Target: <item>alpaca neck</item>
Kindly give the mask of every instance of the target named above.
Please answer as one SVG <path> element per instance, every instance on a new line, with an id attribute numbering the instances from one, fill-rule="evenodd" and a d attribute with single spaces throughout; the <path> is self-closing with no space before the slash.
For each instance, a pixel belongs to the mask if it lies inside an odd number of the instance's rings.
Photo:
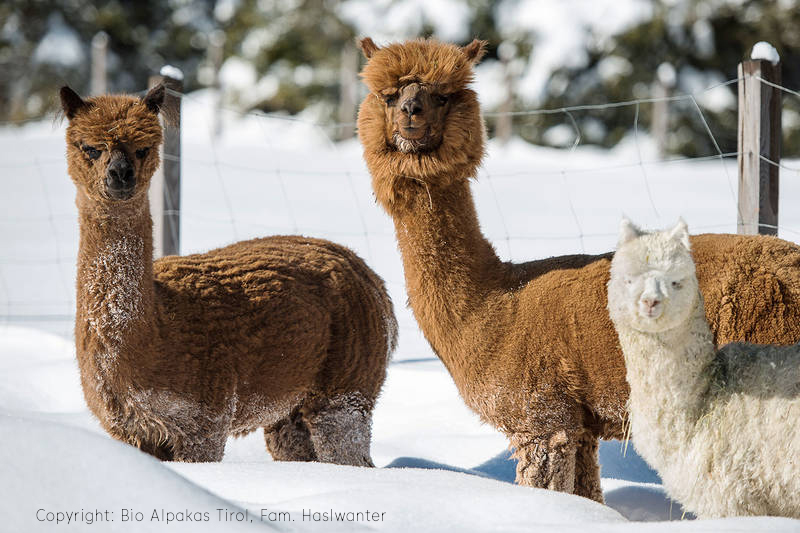
<path id="1" fill-rule="evenodd" d="M 79 192 L 77 200 L 80 229 L 77 286 L 76 338 L 78 345 L 78 357 L 105 378 L 115 373 L 124 365 L 135 368 L 140 364 L 136 354 L 149 353 L 155 336 L 153 267 L 152 222 L 146 197 L 134 199 L 118 205 L 98 205 Z"/>
<path id="2" fill-rule="evenodd" d="M 626 362 L 627 376 L 631 391 L 630 409 L 633 432 L 637 440 L 645 439 L 664 445 L 671 442 L 687 442 L 704 411 L 706 397 L 712 377 L 712 365 L 715 355 L 713 337 L 703 311 L 702 297 L 698 295 L 698 302 L 688 320 L 677 327 L 667 331 L 656 333 L 641 332 L 625 327 L 619 328 L 619 336 Z M 678 441 L 673 437 L 681 433 L 685 438 Z"/>
<path id="3" fill-rule="evenodd" d="M 436 352 L 451 371 L 468 363 L 461 337 L 462 326 L 483 311 L 487 295 L 505 270 L 491 245 L 481 233 L 468 181 L 464 178 L 456 180 L 446 187 L 441 188 L 417 182 L 410 184 L 417 192 L 401 209 L 389 210 L 393 217 L 399 247 L 403 259 L 406 285 L 410 305 L 422 330 Z"/>

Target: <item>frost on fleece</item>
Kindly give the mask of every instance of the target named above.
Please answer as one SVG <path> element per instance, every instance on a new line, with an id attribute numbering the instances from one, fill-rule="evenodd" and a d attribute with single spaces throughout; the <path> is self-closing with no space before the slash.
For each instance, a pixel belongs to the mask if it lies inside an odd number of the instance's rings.
<path id="1" fill-rule="evenodd" d="M 796 431 L 800 417 L 800 346 L 771 346 L 731 343 L 716 351 L 703 310 L 703 298 L 699 291 L 684 223 L 669 231 L 646 233 L 624 222 L 620 245 L 612 263 L 608 294 L 610 314 L 618 332 L 623 349 L 631 391 L 629 408 L 635 449 L 657 469 L 670 496 L 702 518 L 750 515 L 767 515 L 800 518 L 800 432 Z M 661 295 L 652 317 L 641 310 L 640 302 L 648 290 Z"/>
<path id="2" fill-rule="evenodd" d="M 163 105 L 164 89 L 157 86 L 143 100 L 125 96 L 104 96 L 83 100 L 68 88 L 62 89 L 62 102 L 69 124 L 66 132 L 68 168 L 77 190 L 80 231 L 77 284 L 76 348 L 85 400 L 104 428 L 114 437 L 162 459 L 185 461 L 214 461 L 222 458 L 226 437 L 265 427 L 267 449 L 278 459 L 316 460 L 359 465 L 371 465 L 369 450 L 371 412 L 383 382 L 388 359 L 395 346 L 396 324 L 391 303 L 381 279 L 349 249 L 323 240 L 289 236 L 249 240 L 201 254 L 152 259 L 152 227 L 147 194 L 150 179 L 158 164 L 158 149 L 162 136 L 157 114 Z M 104 189 L 110 148 L 124 150 L 137 179 L 131 198 L 112 201 Z M 103 152 L 94 160 L 83 148 L 90 145 Z"/>
<path id="3" fill-rule="evenodd" d="M 359 134 L 377 200 L 393 219 L 403 260 L 410 305 L 425 336 L 450 373 L 467 405 L 508 437 L 518 459 L 517 482 L 564 491 L 602 500 L 597 459 L 597 438 L 622 438 L 629 390 L 620 345 L 606 309 L 606 287 L 612 255 L 571 255 L 520 264 L 503 263 L 481 232 L 469 185 L 484 155 L 485 132 L 476 95 L 469 87 L 473 65 L 482 55 L 478 40 L 464 48 L 425 39 L 379 47 L 369 38 L 360 43 L 368 61 L 361 74 L 370 92 L 361 104 L 358 121 Z M 766 343 L 789 344 L 800 340 L 800 247 L 777 238 L 728 235 L 701 235 L 692 238 L 700 285 L 707 299 L 706 314 L 718 344 L 739 340 Z M 424 152 L 402 153 L 392 143 L 395 130 L 383 96 L 412 81 L 437 87 L 449 95 L 440 144 Z"/>

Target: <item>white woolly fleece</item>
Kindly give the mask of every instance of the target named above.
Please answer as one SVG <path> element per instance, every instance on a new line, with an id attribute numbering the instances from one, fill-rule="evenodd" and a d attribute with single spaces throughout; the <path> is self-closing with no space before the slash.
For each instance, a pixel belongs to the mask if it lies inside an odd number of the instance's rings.
<path id="1" fill-rule="evenodd" d="M 628 404 L 635 448 L 658 471 L 669 495 L 701 518 L 748 515 L 800 516 L 800 346 L 764 346 L 735 343 L 716 351 L 705 316 L 689 248 L 685 225 L 663 232 L 645 233 L 624 222 L 621 241 L 612 263 L 608 297 L 609 312 L 617 330 L 624 355 L 631 392 Z M 661 315 L 653 319 L 641 314 L 639 305 L 644 279 L 652 278 L 664 287 Z"/>

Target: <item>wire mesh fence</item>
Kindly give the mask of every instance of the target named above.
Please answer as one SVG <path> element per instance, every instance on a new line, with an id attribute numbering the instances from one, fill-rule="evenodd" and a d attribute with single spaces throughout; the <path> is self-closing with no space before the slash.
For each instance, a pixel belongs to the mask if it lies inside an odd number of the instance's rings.
<path id="1" fill-rule="evenodd" d="M 697 93 L 550 109 L 534 109 L 508 113 L 515 117 L 560 113 L 573 133 L 572 142 L 563 150 L 530 145 L 517 138 L 505 144 L 493 141 L 472 188 L 482 229 L 503 259 L 517 262 L 562 254 L 606 252 L 614 248 L 620 215 L 625 214 L 647 226 L 663 226 L 683 215 L 693 232 L 736 232 L 737 214 L 737 152 L 724 151 L 704 114 L 701 94 L 738 83 L 736 78 Z M 411 356 L 427 349 L 406 306 L 402 264 L 396 247 L 392 222 L 375 203 L 357 139 L 334 142 L 338 128 L 354 126 L 349 123 L 323 124 L 297 117 L 222 108 L 223 133 L 219 138 L 213 112 L 215 100 L 210 92 L 179 94 L 182 100 L 181 254 L 204 251 L 242 239 L 277 234 L 302 234 L 334 240 L 355 249 L 386 281 L 397 308 L 401 326 L 401 344 Z M 0 126 L 0 168 L 4 176 L 0 190 L 0 323 L 30 325 L 70 336 L 75 304 L 75 269 L 79 239 L 73 186 L 66 173 L 64 126 L 46 118 Z M 689 103 L 716 150 L 694 158 L 658 156 L 640 110 L 659 101 Z M 611 152 L 584 144 L 576 114 L 632 106 L 635 115 L 630 134 Z M 767 161 L 781 169 L 781 221 L 778 228 L 780 237 L 800 242 L 800 213 L 793 207 L 800 198 L 800 163 Z M 797 98 L 800 92 L 778 86 L 788 97 Z"/>

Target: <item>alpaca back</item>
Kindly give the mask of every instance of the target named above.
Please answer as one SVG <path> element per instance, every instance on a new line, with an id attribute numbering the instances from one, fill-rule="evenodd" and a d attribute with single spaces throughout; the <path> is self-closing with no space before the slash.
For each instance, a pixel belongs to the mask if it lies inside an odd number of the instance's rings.
<path id="1" fill-rule="evenodd" d="M 691 247 L 704 300 L 706 316 L 713 331 L 716 345 L 720 346 L 732 342 L 746 342 L 762 344 L 793 344 L 800 341 L 800 246 L 773 236 L 750 236 L 727 234 L 702 234 L 691 237 Z"/>
<path id="2" fill-rule="evenodd" d="M 333 393 L 359 382 L 366 397 L 375 398 L 383 381 L 386 365 L 396 342 L 397 329 L 391 302 L 381 279 L 357 256 L 347 248 L 324 240 L 290 236 L 277 236 L 241 242 L 205 253 L 186 256 L 168 256 L 155 261 L 155 277 L 165 341 L 177 346 L 197 344 L 199 339 L 210 340 L 237 356 L 237 364 L 253 377 L 249 383 L 270 398 L 279 398 L 290 392 L 312 389 L 321 394 Z M 317 384 L 319 374 L 329 366 L 332 371 L 324 385 Z M 268 357 L 269 353 L 284 353 L 291 361 Z M 177 322 L 179 328 L 166 317 L 187 317 Z"/>

